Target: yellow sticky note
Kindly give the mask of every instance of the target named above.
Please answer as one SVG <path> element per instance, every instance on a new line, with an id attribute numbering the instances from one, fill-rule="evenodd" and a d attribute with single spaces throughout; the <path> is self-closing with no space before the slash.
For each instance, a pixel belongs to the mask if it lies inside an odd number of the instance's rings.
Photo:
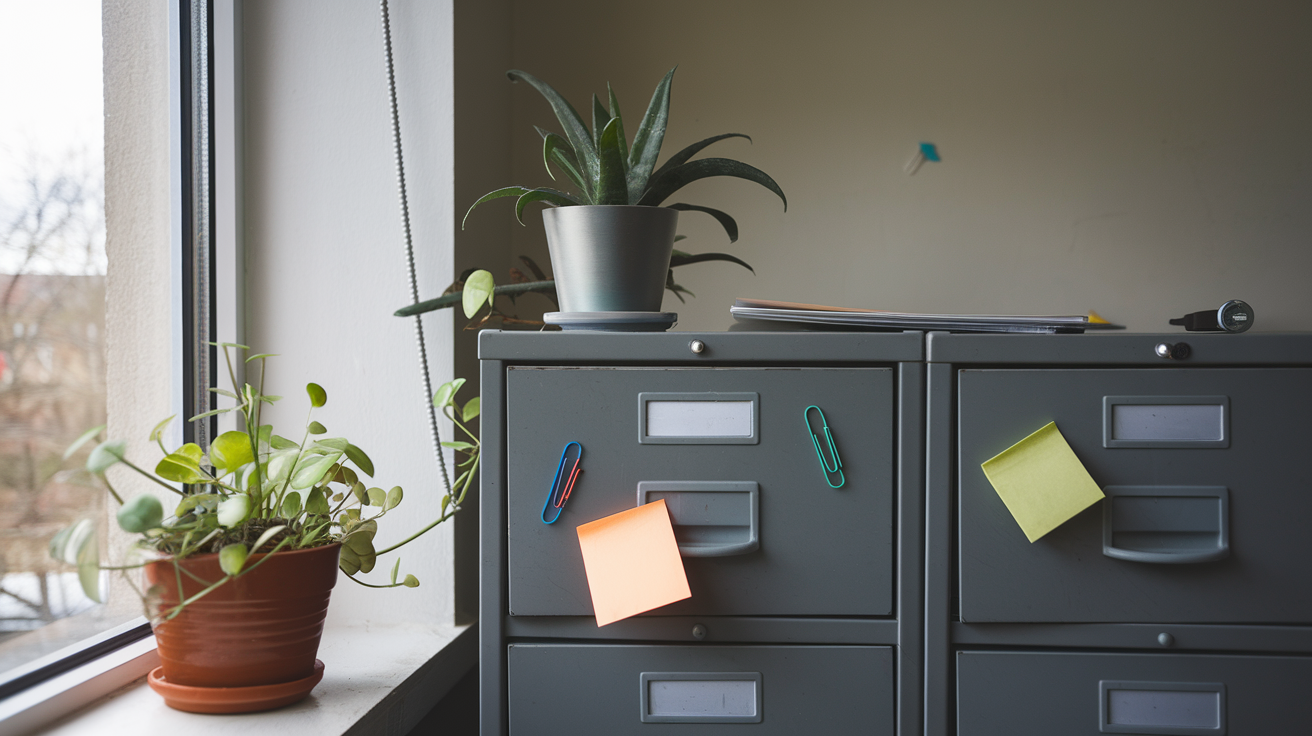
<path id="1" fill-rule="evenodd" d="M 1050 423 L 981 465 L 986 476 L 1031 543 L 1034 542 L 1105 496 L 1071 449 L 1054 422 Z"/>
<path id="2" fill-rule="evenodd" d="M 665 501 L 661 499 L 581 526 L 577 528 L 587 578 L 598 627 L 692 596 Z"/>

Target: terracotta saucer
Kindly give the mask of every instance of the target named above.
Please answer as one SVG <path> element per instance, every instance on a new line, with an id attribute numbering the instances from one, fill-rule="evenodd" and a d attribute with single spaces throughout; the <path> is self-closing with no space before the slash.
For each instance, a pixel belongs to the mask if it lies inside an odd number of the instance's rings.
<path id="1" fill-rule="evenodd" d="M 149 686 L 162 696 L 168 706 L 178 710 L 195 713 L 222 714 L 246 713 L 276 709 L 299 701 L 305 698 L 323 677 L 324 665 L 321 660 L 315 659 L 313 675 L 302 679 L 278 684 L 242 687 L 205 687 L 180 685 L 167 682 L 164 677 L 162 665 L 149 672 L 148 681 Z"/>

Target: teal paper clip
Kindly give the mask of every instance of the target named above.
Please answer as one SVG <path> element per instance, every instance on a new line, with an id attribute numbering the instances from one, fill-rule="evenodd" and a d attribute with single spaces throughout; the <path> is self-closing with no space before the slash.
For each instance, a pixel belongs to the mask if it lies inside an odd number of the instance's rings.
<path id="1" fill-rule="evenodd" d="M 825 480 L 831 488 L 841 488 L 845 483 L 845 477 L 841 471 L 842 464 L 835 445 L 834 440 L 823 411 L 818 406 L 810 405 L 804 411 L 804 421 L 811 436 L 815 450 L 825 476 Z M 832 463 L 826 460 L 819 441 L 815 433 L 811 428 L 809 417 L 809 413 L 812 409 L 816 410 L 821 418 L 830 456 L 832 457 Z M 839 482 L 836 486 L 829 477 L 836 472 Z"/>
<path id="2" fill-rule="evenodd" d="M 548 495 L 543 507 L 541 517 L 544 524 L 552 524 L 558 519 L 582 469 L 579 467 L 583 451 L 581 445 L 574 440 L 565 445 Z M 573 457 L 571 465 L 569 458 L 571 447 L 577 448 L 577 454 Z M 548 520 L 548 509 L 555 509 L 554 515 Z M 569 463 L 569 471 L 564 470 Z"/>

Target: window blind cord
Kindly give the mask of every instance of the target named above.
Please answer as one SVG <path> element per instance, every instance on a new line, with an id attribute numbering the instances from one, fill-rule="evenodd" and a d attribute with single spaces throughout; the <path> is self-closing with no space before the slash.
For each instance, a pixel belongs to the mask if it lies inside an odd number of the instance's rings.
<path id="1" fill-rule="evenodd" d="M 419 296 L 406 184 L 394 68 L 388 1 L 381 0 L 380 5 L 383 29 L 393 143 L 397 174 L 411 302 L 415 304 L 419 302 Z M 419 362 L 424 394 L 423 402 L 427 408 L 433 450 L 440 468 L 445 491 L 455 500 L 441 444 L 436 408 L 432 402 L 433 390 L 421 315 L 414 315 L 414 323 Z"/>

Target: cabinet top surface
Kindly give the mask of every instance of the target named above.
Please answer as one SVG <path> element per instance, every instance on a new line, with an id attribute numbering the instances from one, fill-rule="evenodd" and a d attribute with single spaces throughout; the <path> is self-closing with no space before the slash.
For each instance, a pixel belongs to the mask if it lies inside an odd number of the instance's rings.
<path id="1" fill-rule="evenodd" d="M 927 362 L 980 365 L 1005 364 L 1139 365 L 1143 366 L 1186 367 L 1192 365 L 1312 365 L 1312 333 L 1193 333 L 1180 331 L 1167 333 L 1099 333 L 1064 335 L 1007 335 L 930 333 L 926 335 L 925 353 Z M 1182 357 L 1163 357 L 1158 354 L 1159 346 L 1175 347 L 1182 343 L 1188 346 Z"/>
<path id="2" fill-rule="evenodd" d="M 714 365 L 723 363 L 807 365 L 913 362 L 923 360 L 923 333 L 825 332 L 698 332 L 624 333 L 575 331 L 557 332 L 531 332 L 486 330 L 479 334 L 479 357 L 484 360 L 532 363 L 601 363 Z"/>

